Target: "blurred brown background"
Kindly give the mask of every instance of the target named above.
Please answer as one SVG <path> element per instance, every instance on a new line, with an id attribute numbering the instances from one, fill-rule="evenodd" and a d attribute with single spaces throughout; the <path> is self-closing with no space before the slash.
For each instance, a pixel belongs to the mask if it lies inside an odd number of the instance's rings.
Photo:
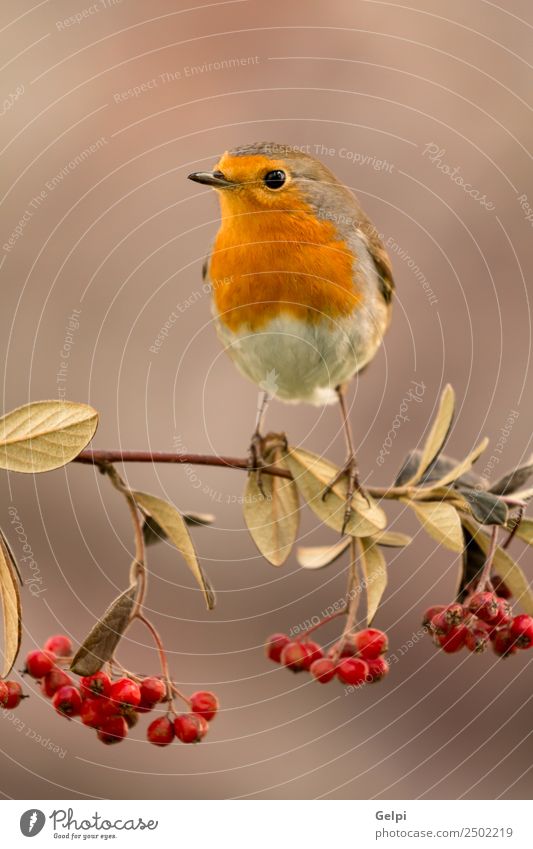
<path id="1" fill-rule="evenodd" d="M 445 381 L 454 383 L 459 409 L 449 451 L 462 457 L 484 433 L 496 444 L 510 415 L 514 419 L 490 473 L 493 478 L 531 452 L 530 292 L 533 189 L 531 174 L 532 6 L 525 0 L 509 0 L 503 8 L 487 0 L 400 3 L 377 0 L 187 2 L 4 0 L 0 15 L 3 113 L 1 119 L 1 345 L 4 408 L 59 395 L 93 404 L 102 413 L 95 446 L 245 454 L 255 411 L 255 388 L 240 377 L 221 350 L 211 323 L 209 300 L 201 291 L 200 266 L 216 229 L 218 211 L 213 194 L 185 180 L 187 172 L 210 167 L 224 149 L 257 139 L 311 146 L 359 197 L 391 248 L 398 288 L 393 324 L 380 355 L 353 388 L 353 416 L 363 477 L 374 484 L 390 482 L 406 451 L 420 440 Z M 126 745 L 104 749 L 88 731 L 58 718 L 36 693 L 18 709 L 19 724 L 0 716 L 2 793 L 7 797 L 494 798 L 527 798 L 531 793 L 531 659 L 527 654 L 497 663 L 493 655 L 444 657 L 416 635 L 424 606 L 452 598 L 458 562 L 419 532 L 409 550 L 389 552 L 390 585 L 375 624 L 388 630 L 395 662 L 387 682 L 350 697 L 267 664 L 261 646 L 268 632 L 290 629 L 343 596 L 345 563 L 314 574 L 299 569 L 293 557 L 279 572 L 260 558 L 244 529 L 239 502 L 245 479 L 240 472 L 203 468 L 129 466 L 125 471 L 134 486 L 165 495 L 182 508 L 215 512 L 216 526 L 195 531 L 197 546 L 218 593 L 218 608 L 208 615 L 188 571 L 167 545 L 152 550 L 149 604 L 170 649 L 173 671 L 185 690 L 207 686 L 219 692 L 224 708 L 203 746 L 157 750 L 144 741 L 144 721 Z M 42 579 L 24 592 L 26 650 L 60 629 L 80 640 L 126 580 L 131 547 L 129 517 L 116 492 L 90 467 L 73 466 L 38 478 L 2 474 L 0 521 L 19 557 L 24 555 L 8 509 L 15 508 L 37 562 L 37 572 L 21 564 L 25 581 Z M 291 440 L 340 461 L 344 452 L 336 410 L 272 405 L 268 425 L 288 432 Z M 144 671 L 158 668 L 145 633 L 134 630 L 121 648 L 124 660 Z M 421 404 L 412 402 L 382 466 L 377 458 L 413 380 L 425 385 Z M 334 539 L 304 510 L 300 534 L 307 544 Z M 180 314 L 156 355 L 150 349 L 172 311 Z M 68 367 L 58 376 L 71 315 L 80 323 L 71 333 Z M 417 532 L 412 516 L 405 514 L 396 526 Z M 517 550 L 527 571 L 532 555 Z"/>

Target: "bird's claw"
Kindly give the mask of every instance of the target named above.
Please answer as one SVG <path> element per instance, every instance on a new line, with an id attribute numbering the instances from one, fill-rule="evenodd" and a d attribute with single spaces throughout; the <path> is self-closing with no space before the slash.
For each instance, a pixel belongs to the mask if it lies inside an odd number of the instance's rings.
<path id="1" fill-rule="evenodd" d="M 264 444 L 263 437 L 257 432 L 253 434 L 248 454 L 248 472 L 254 475 L 256 484 L 263 498 L 267 498 L 262 480 L 263 470 L 265 466 L 263 459 Z"/>
<path id="2" fill-rule="evenodd" d="M 360 494 L 365 500 L 370 508 L 370 500 L 368 495 L 359 480 L 356 458 L 352 455 L 348 459 L 345 464 L 325 488 L 321 499 L 325 501 L 336 485 L 342 478 L 347 477 L 347 488 L 345 498 L 346 503 L 341 533 L 343 536 L 345 534 L 353 512 L 353 497 L 356 492 Z"/>

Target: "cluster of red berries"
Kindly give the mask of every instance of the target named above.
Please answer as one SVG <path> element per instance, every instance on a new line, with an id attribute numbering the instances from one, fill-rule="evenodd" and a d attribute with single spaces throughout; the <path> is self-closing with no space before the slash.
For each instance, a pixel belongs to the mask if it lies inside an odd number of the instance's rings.
<path id="1" fill-rule="evenodd" d="M 79 683 L 75 684 L 71 676 L 60 667 L 59 663 L 72 655 L 72 644 L 67 636 L 58 635 L 48 639 L 43 649 L 31 651 L 26 657 L 25 672 L 40 681 L 43 694 L 52 700 L 52 704 L 58 713 L 69 718 L 78 717 L 83 725 L 96 729 L 98 739 L 105 744 L 118 743 L 126 737 L 130 728 L 137 724 L 140 714 L 149 712 L 162 702 L 173 702 L 166 683 L 158 677 L 134 678 L 124 677 L 114 680 L 103 670 L 79 679 Z M 186 700 L 190 707 L 190 713 L 170 716 L 166 714 L 153 720 L 147 728 L 147 741 L 158 746 L 166 746 L 176 737 L 185 743 L 198 742 L 207 734 L 208 723 L 215 715 L 218 709 L 218 700 L 214 694 L 206 691 L 199 691 Z"/>
<path id="2" fill-rule="evenodd" d="M 510 602 L 503 596 L 490 591 L 475 592 L 463 604 L 457 603 L 433 606 L 426 611 L 423 620 L 423 625 L 431 634 L 436 645 L 448 653 L 454 653 L 465 647 L 472 652 L 479 653 L 483 651 L 490 645 L 497 655 L 506 656 L 514 653 L 519 649 L 526 649 L 533 646 L 533 617 L 524 614 L 513 617 Z"/>
<path id="3" fill-rule="evenodd" d="M 385 633 L 376 629 L 368 628 L 349 635 L 333 645 L 327 652 L 317 643 L 309 639 L 291 640 L 286 634 L 278 633 L 271 635 L 266 642 L 266 654 L 269 659 L 284 666 L 294 672 L 309 671 L 314 678 L 321 683 L 327 683 L 336 677 L 346 685 L 358 686 L 381 680 L 389 672 L 389 665 L 383 655 L 388 650 L 388 639 Z"/>
<path id="4" fill-rule="evenodd" d="M 17 682 L 9 680 L 0 680 L 0 708 L 7 709 L 12 709 L 17 707 L 24 696 L 23 695 L 21 685 Z"/>

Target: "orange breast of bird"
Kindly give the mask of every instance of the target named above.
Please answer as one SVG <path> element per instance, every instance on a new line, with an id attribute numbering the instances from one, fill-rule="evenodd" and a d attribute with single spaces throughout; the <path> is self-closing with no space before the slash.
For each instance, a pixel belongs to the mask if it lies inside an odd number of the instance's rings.
<path id="1" fill-rule="evenodd" d="M 231 208 L 227 207 L 222 197 L 222 219 L 211 257 L 209 268 L 216 310 L 220 321 L 235 333 L 244 327 L 253 331 L 260 330 L 282 314 L 315 324 L 326 317 L 336 319 L 351 315 L 360 305 L 362 294 L 357 285 L 357 259 L 339 235 L 332 221 L 319 219 L 309 205 L 293 196 L 289 209 L 255 209 L 231 197 Z"/>

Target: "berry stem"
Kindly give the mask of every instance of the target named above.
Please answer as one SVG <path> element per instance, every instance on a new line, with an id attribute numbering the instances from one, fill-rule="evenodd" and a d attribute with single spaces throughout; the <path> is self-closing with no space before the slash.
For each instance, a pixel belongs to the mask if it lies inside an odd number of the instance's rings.
<path id="1" fill-rule="evenodd" d="M 490 574 L 495 553 L 497 548 L 498 532 L 498 526 L 493 524 L 491 532 L 491 539 L 485 562 L 478 582 L 476 586 L 475 592 L 479 592 L 484 591 L 486 587 L 490 585 Z"/>
<path id="2" fill-rule="evenodd" d="M 347 592 L 348 607 L 347 610 L 347 620 L 334 654 L 333 659 L 336 664 L 341 655 L 348 636 L 352 633 L 355 623 L 359 603 L 360 591 L 360 586 L 357 572 L 358 540 L 352 536 L 350 544 L 350 555 L 349 574 Z"/>
<path id="3" fill-rule="evenodd" d="M 339 616 L 346 615 L 347 609 L 343 609 L 325 617 L 318 623 L 312 626 L 306 630 L 304 634 L 299 637 L 295 639 L 295 642 L 301 642 L 306 640 L 309 635 L 325 625 Z"/>

